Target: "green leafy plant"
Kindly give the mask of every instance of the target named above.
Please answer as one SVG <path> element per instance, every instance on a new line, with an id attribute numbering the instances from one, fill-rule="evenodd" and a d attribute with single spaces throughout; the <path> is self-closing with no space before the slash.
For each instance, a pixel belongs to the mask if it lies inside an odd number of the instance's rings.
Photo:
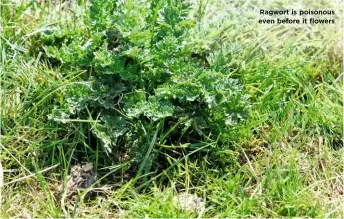
<path id="1" fill-rule="evenodd" d="M 102 143 L 107 152 L 118 151 L 124 145 L 125 151 L 139 163 L 144 159 L 148 169 L 157 155 L 155 149 L 149 155 L 149 159 L 144 157 L 151 146 L 164 144 L 175 145 L 191 142 L 200 142 L 204 140 L 219 140 L 221 133 L 229 132 L 236 124 L 246 119 L 249 105 L 246 97 L 238 80 L 231 78 L 230 72 L 220 70 L 208 63 L 206 56 L 198 54 L 203 51 L 194 51 L 194 42 L 190 34 L 195 26 L 195 20 L 189 15 L 190 5 L 182 0 L 154 1 L 141 3 L 134 1 L 107 1 L 93 0 L 87 15 L 88 24 L 81 28 L 77 27 L 61 26 L 57 31 L 47 32 L 40 36 L 47 60 L 65 70 L 76 69 L 84 70 L 84 80 L 77 84 L 68 88 L 66 92 L 66 104 L 58 106 L 52 116 L 55 120 L 67 122 L 74 118 L 99 120 L 92 128 L 92 132 Z"/>

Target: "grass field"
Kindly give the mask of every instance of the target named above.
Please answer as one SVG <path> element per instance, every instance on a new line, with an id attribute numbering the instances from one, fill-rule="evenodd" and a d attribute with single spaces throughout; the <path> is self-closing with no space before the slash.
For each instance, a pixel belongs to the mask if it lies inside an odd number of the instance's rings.
<path id="1" fill-rule="evenodd" d="M 179 218 L 196 217 L 315 217 L 337 218 L 344 216 L 343 131 L 343 1 L 304 1 L 297 3 L 291 1 L 193 0 L 187 10 L 180 1 L 120 1 L 116 4 L 105 1 L 19 1 L 1 0 L 0 43 L 1 112 L 0 157 L 3 179 L 0 201 L 0 217 L 44 218 L 73 217 L 153 217 Z M 258 23 L 260 9 L 335 9 L 335 24 L 270 25 Z M 181 203 L 181 193 L 189 207 Z"/>

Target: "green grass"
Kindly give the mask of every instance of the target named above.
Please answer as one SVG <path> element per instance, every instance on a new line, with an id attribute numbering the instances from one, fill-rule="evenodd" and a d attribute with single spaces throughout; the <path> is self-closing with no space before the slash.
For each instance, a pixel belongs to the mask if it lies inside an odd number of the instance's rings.
<path id="1" fill-rule="evenodd" d="M 1 89 L 1 113 L 0 158 L 4 171 L 0 217 L 113 217 L 332 217 L 343 217 L 343 128 L 343 81 L 342 77 L 343 67 L 343 32 L 339 23 L 343 18 L 342 6 L 334 1 L 320 4 L 308 2 L 297 4 L 290 2 L 274 1 L 268 4 L 272 8 L 312 8 L 332 8 L 337 11 L 336 25 L 320 25 L 295 27 L 285 26 L 257 25 L 257 10 L 269 6 L 251 1 L 212 1 L 193 1 L 195 5 L 193 12 L 197 22 L 192 33 L 195 44 L 209 52 L 207 57 L 209 64 L 219 69 L 231 69 L 231 77 L 239 79 L 251 103 L 249 119 L 237 125 L 232 132 L 222 133 L 221 137 L 229 139 L 225 146 L 214 140 L 188 145 L 164 145 L 170 152 L 159 151 L 166 161 L 160 173 L 151 173 L 145 169 L 155 144 L 175 131 L 175 127 L 144 127 L 150 133 L 147 151 L 133 176 L 127 176 L 129 164 L 114 162 L 103 149 L 99 141 L 95 143 L 89 141 L 90 131 L 99 120 L 91 118 L 83 120 L 77 119 L 70 125 L 60 125 L 47 117 L 55 111 L 54 105 L 65 103 L 65 89 L 78 85 L 83 72 L 77 69 L 66 70 L 53 67 L 43 58 L 43 54 L 33 55 L 30 51 L 34 50 L 38 33 L 51 29 L 54 23 L 61 25 L 71 24 L 82 27 L 85 21 L 84 12 L 88 7 L 86 2 L 82 1 L 69 7 L 49 1 L 43 5 L 34 1 L 14 5 L 11 1 L 3 0 L 0 4 L 1 10 L 0 33 L 1 63 L 0 67 Z M 71 166 L 81 161 L 91 161 L 97 170 L 98 182 L 89 189 L 96 191 L 98 195 L 90 200 L 82 198 L 82 191 L 76 201 L 63 196 L 60 191 L 66 183 Z M 197 195 L 205 201 L 205 208 L 202 212 L 183 211 L 173 206 L 173 196 L 184 191 Z M 183 146 L 191 150 L 179 150 Z"/>

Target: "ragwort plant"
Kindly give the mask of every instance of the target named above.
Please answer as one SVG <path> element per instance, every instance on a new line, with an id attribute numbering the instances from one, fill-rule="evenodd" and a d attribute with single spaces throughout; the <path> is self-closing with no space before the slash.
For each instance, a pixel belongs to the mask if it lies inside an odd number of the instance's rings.
<path id="1" fill-rule="evenodd" d="M 152 164 L 163 165 L 158 163 L 159 152 L 173 148 L 177 145 L 191 144 L 180 150 L 198 150 L 204 141 L 222 143 L 226 138 L 221 138 L 222 133 L 229 132 L 248 116 L 248 102 L 238 79 L 233 79 L 228 72 L 209 65 L 201 45 L 196 46 L 190 34 L 196 22 L 190 15 L 190 5 L 182 0 L 156 1 L 140 3 L 132 1 L 108 1 L 94 0 L 86 14 L 84 28 L 73 25 L 57 26 L 59 30 L 46 32 L 40 35 L 38 39 L 46 60 L 53 66 L 67 70 L 85 70 L 81 81 L 65 90 L 65 104 L 57 105 L 49 118 L 72 125 L 74 121 L 96 121 L 85 126 L 85 130 L 92 132 L 93 142 L 101 142 L 104 149 L 109 155 L 125 154 L 126 157 L 134 161 L 134 167 L 140 165 L 138 173 L 151 171 Z M 120 156 L 111 156 L 120 161 Z"/>

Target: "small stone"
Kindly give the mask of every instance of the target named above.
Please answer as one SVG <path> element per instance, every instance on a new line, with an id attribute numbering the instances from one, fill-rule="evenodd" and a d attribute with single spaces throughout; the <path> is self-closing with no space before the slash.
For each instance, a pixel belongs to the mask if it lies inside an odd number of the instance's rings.
<path id="1" fill-rule="evenodd" d="M 93 171 L 93 164 L 91 163 L 87 163 L 83 165 L 74 165 L 71 169 L 70 176 L 68 177 L 67 190 L 67 194 L 71 196 L 75 195 L 78 189 L 86 189 L 90 187 L 95 181 L 95 175 Z"/>
<path id="2" fill-rule="evenodd" d="M 205 207 L 205 203 L 201 201 L 203 200 L 201 198 L 194 194 L 188 194 L 184 192 L 179 194 L 173 198 L 173 206 L 181 210 L 188 211 L 192 211 L 201 212 Z"/>

